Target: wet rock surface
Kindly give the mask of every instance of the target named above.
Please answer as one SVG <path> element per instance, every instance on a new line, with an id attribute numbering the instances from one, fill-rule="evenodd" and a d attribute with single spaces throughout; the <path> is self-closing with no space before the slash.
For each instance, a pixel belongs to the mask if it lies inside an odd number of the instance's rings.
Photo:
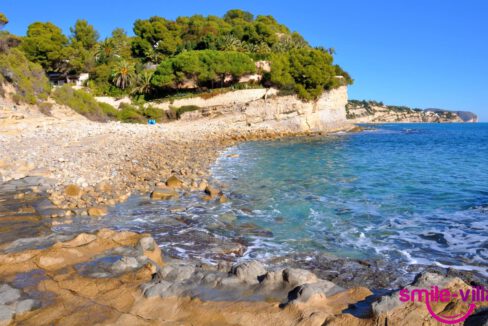
<path id="1" fill-rule="evenodd" d="M 141 289 L 146 297 L 158 296 L 164 298 L 175 296 L 183 296 L 196 297 L 203 300 L 220 301 L 257 301 L 272 300 L 279 301 L 282 306 L 298 302 L 305 303 L 315 296 L 325 298 L 346 290 L 328 281 L 318 279 L 315 275 L 308 271 L 298 269 L 288 270 L 268 270 L 264 265 L 257 261 L 250 261 L 229 266 L 221 265 L 205 265 L 179 261 L 175 261 L 168 265 L 163 267 L 153 278 L 151 282 L 142 285 Z"/>
<path id="2" fill-rule="evenodd" d="M 463 280 L 468 284 L 478 285 L 482 285 L 488 288 L 488 280 L 478 273 L 471 271 L 462 271 L 435 266 L 417 265 L 409 265 L 396 262 L 395 263 L 378 260 L 358 260 L 343 258 L 328 254 L 322 253 L 313 255 L 289 255 L 282 257 L 277 257 L 270 260 L 269 263 L 281 266 L 301 267 L 314 273 L 321 278 L 330 281 L 343 287 L 348 288 L 355 286 L 364 286 L 374 290 L 389 289 L 396 289 L 411 283 L 418 274 L 428 272 L 436 273 L 448 277 L 457 277 Z"/>
<path id="3" fill-rule="evenodd" d="M 0 322 L 5 325 L 14 324 L 35 325 L 49 323 L 55 319 L 59 325 L 76 325 L 79 319 L 89 323 L 128 325 L 141 324 L 188 324 L 197 323 L 201 325 L 229 324 L 250 325 L 273 325 L 281 323 L 292 325 L 415 325 L 419 323 L 435 325 L 435 321 L 428 313 L 423 303 L 404 303 L 399 300 L 398 290 L 372 301 L 374 294 L 364 287 L 344 288 L 324 279 L 309 271 L 298 268 L 279 268 L 256 261 L 233 263 L 224 261 L 216 265 L 187 260 L 163 259 L 162 253 L 151 236 L 129 232 L 117 232 L 105 229 L 93 234 L 83 233 L 71 239 L 57 242 L 43 249 L 34 249 L 0 254 Z M 423 273 L 407 289 L 425 288 L 434 284 L 456 291 L 470 287 L 459 278 L 432 273 Z M 453 300 L 449 303 L 436 303 L 434 308 L 447 314 L 462 313 L 466 305 L 458 300 Z M 468 326 L 485 321 L 485 303 L 480 303 L 478 312 L 470 318 Z M 357 311 L 367 301 L 370 313 L 359 315 Z"/>
<path id="4" fill-rule="evenodd" d="M 50 216 L 56 208 L 45 203 L 46 195 L 45 191 L 49 188 L 53 181 L 40 177 L 30 177 L 22 179 L 16 180 L 6 183 L 0 183 L 0 244 L 10 242 L 18 239 L 50 234 Z"/>

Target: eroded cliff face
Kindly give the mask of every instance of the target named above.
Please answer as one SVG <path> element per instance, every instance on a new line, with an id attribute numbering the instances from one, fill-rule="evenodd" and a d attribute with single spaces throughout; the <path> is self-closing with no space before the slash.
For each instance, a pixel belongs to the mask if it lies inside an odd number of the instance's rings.
<path id="1" fill-rule="evenodd" d="M 418 109 L 414 109 L 402 106 L 391 106 L 385 105 L 379 102 L 371 101 L 349 101 L 346 107 L 347 116 L 348 120 L 354 123 L 373 123 L 396 122 L 436 122 L 440 123 L 451 122 L 477 122 L 477 117 L 474 113 L 461 111 L 456 112 L 439 109 L 428 109 L 424 110 Z"/>
<path id="2" fill-rule="evenodd" d="M 347 86 L 325 92 L 317 101 L 304 102 L 292 95 L 281 96 L 277 89 L 255 89 L 241 90 L 224 93 L 207 99 L 197 97 L 178 100 L 151 105 L 168 111 L 172 107 L 194 106 L 200 108 L 194 111 L 183 113 L 181 119 L 185 121 L 197 120 L 205 118 L 214 119 L 225 119 L 228 123 L 237 125 L 241 124 L 270 130 L 278 132 L 309 132 L 323 131 L 327 132 L 347 129 L 354 123 L 389 123 L 402 122 L 406 123 L 427 122 L 433 123 L 442 122 L 477 122 L 477 116 L 471 112 L 457 111 L 456 112 L 438 109 L 414 109 L 402 106 L 387 106 L 382 103 L 373 101 L 348 101 Z"/>
<path id="3" fill-rule="evenodd" d="M 221 101 L 217 98 L 211 101 L 217 105 L 203 107 L 196 111 L 184 113 L 180 119 L 185 120 L 194 120 L 204 118 L 214 118 L 225 117 L 231 123 L 241 123 L 278 131 L 331 131 L 344 129 L 350 125 L 346 117 L 346 112 L 345 108 L 348 100 L 347 87 L 344 86 L 324 93 L 317 101 L 303 102 L 295 96 L 279 96 L 274 89 L 264 90 L 266 89 L 254 90 L 254 97 L 247 101 L 238 100 L 232 101 Z M 249 96 L 241 97 L 239 93 L 245 91 L 237 91 L 232 94 L 235 99 L 249 98 Z"/>

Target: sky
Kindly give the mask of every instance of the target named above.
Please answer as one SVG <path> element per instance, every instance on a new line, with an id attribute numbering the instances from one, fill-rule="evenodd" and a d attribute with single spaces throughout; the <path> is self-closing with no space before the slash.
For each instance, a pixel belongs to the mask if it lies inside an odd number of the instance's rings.
<path id="1" fill-rule="evenodd" d="M 158 15 L 169 19 L 196 14 L 222 16 L 228 9 L 241 9 L 249 11 L 256 15 L 273 15 L 279 22 L 300 33 L 314 46 L 333 47 L 336 51 L 335 60 L 356 80 L 349 90 L 349 98 L 382 101 L 387 104 L 402 105 L 421 108 L 441 108 L 476 112 L 482 121 L 488 122 L 488 0 L 413 0 L 405 1 L 383 0 L 305 0 L 297 1 L 275 0 L 190 0 L 171 1 L 155 0 L 89 0 L 77 1 L 55 0 L 1 0 L 0 11 L 5 13 L 10 21 L 6 29 L 15 34 L 24 35 L 29 24 L 36 21 L 49 21 L 57 25 L 69 35 L 69 28 L 79 18 L 87 19 L 105 38 L 116 27 L 122 27 L 132 34 L 132 24 L 137 19 Z"/>

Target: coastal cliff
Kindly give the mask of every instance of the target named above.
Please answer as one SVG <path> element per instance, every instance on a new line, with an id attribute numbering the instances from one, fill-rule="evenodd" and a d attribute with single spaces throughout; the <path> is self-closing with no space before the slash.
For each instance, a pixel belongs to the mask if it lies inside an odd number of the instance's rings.
<path id="1" fill-rule="evenodd" d="M 317 101 L 309 102 L 304 102 L 292 95 L 281 97 L 276 89 L 257 89 L 232 92 L 233 99 L 229 100 L 227 94 L 208 100 L 209 104 L 202 102 L 201 98 L 186 100 L 185 105 L 192 105 L 201 104 L 201 108 L 191 112 L 184 113 L 180 119 L 188 121 L 204 118 L 217 118 L 225 115 L 230 123 L 238 124 L 242 123 L 276 131 L 289 131 L 293 132 L 306 131 L 332 131 L 342 129 L 350 126 L 346 118 L 345 107 L 347 103 L 347 87 L 343 86 L 323 93 Z"/>
<path id="2" fill-rule="evenodd" d="M 442 123 L 449 122 L 477 122 L 478 119 L 475 113 L 463 111 L 451 111 L 440 109 L 415 109 L 403 106 L 398 106 L 384 105 L 383 103 L 374 101 L 362 101 L 350 100 L 346 106 L 347 119 L 354 123 L 372 123 L 395 122 L 408 122 L 412 123 L 419 122 Z"/>
<path id="3" fill-rule="evenodd" d="M 184 121 L 194 121 L 205 118 L 212 119 L 225 119 L 231 124 L 245 124 L 249 126 L 259 127 L 278 132 L 285 131 L 289 132 L 306 131 L 332 131 L 349 128 L 354 123 L 411 123 L 424 122 L 428 123 L 475 122 L 479 121 L 475 113 L 464 111 L 451 111 L 440 109 L 421 109 L 398 106 L 385 105 L 381 102 L 348 100 L 347 87 L 343 86 L 338 88 L 325 92 L 315 101 L 303 101 L 294 95 L 281 95 L 278 89 L 270 88 L 262 88 L 230 91 L 207 98 L 198 96 L 157 103 L 149 103 L 150 106 L 166 111 L 177 110 L 182 108 L 187 109 L 179 118 Z M 105 101 L 104 97 L 99 99 Z"/>

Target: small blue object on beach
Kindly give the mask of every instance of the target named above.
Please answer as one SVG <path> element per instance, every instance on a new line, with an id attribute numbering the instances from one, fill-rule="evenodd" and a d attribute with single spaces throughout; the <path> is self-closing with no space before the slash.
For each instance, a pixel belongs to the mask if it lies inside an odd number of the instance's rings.
<path id="1" fill-rule="evenodd" d="M 156 120 L 152 119 L 149 119 L 148 122 L 149 125 L 155 125 L 156 124 Z"/>

